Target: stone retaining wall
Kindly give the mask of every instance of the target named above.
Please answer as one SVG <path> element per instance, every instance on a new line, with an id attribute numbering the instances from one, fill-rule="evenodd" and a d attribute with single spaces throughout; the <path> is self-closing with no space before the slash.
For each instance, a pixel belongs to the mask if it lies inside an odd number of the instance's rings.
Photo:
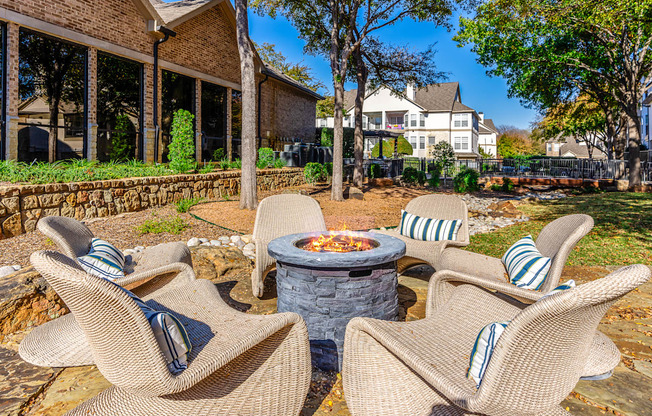
<path id="1" fill-rule="evenodd" d="M 187 198 L 200 197 L 210 199 L 238 195 L 240 190 L 240 171 L 230 171 L 205 174 L 178 175 L 70 183 L 58 183 L 39 185 L 13 185 L 0 187 L 0 239 L 14 236 L 34 230 L 37 222 L 41 217 L 58 215 L 75 218 L 79 220 L 115 215 L 125 212 L 133 212 L 168 204 Z M 305 183 L 303 170 L 298 168 L 258 170 L 257 182 L 259 191 L 280 189 Z"/>

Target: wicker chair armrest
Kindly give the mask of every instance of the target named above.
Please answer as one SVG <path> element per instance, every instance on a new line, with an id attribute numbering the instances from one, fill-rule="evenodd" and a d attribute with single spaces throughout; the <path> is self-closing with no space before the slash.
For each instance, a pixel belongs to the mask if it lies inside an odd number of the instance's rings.
<path id="1" fill-rule="evenodd" d="M 195 280 L 195 275 L 192 267 L 185 263 L 177 262 L 147 270 L 132 273 L 122 278 L 117 279 L 113 282 L 121 286 L 125 286 L 130 285 L 148 280 L 152 278 L 172 273 L 177 273 L 176 282 L 183 283 L 190 281 Z"/>
<path id="2" fill-rule="evenodd" d="M 469 284 L 508 296 L 520 302 L 527 304 L 533 303 L 543 296 L 541 292 L 520 288 L 507 282 L 497 280 L 491 277 L 483 277 L 447 270 L 435 272 L 430 279 L 426 307 L 426 317 L 430 316 L 435 310 L 448 301 L 451 295 L 453 287 L 460 284 Z"/>

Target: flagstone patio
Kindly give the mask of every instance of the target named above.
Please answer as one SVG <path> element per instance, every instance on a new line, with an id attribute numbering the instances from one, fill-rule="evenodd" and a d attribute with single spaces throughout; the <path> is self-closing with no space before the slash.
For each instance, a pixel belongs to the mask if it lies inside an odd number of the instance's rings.
<path id="1" fill-rule="evenodd" d="M 577 415 L 596 415 L 613 414 L 629 416 L 642 416 L 652 414 L 652 317 L 652 283 L 648 283 L 618 302 L 607 314 L 600 325 L 600 329 L 614 340 L 623 354 L 623 360 L 610 379 L 599 381 L 580 381 L 575 390 L 564 402 L 564 406 Z M 27 331 L 18 331 L 4 337 L 0 345 L 0 360 L 3 364 L 0 373 L 0 415 L 60 415 L 110 386 L 95 367 L 85 367 L 61 369 L 39 368 L 23 362 L 16 353 L 19 342 Z M 198 277 L 213 281 L 226 301 L 234 308 L 251 314 L 270 314 L 276 311 L 275 279 L 267 279 L 266 295 L 262 300 L 252 296 L 250 283 L 251 261 L 236 248 L 201 246 L 192 248 L 193 260 Z M 301 415 L 348 415 L 339 373 L 314 371 L 311 388 Z M 433 270 L 420 266 L 399 277 L 400 319 L 415 320 L 425 317 L 425 303 L 428 279 Z M 605 276 L 618 267 L 589 267 L 567 266 L 562 279 L 574 278 L 579 284 Z M 43 281 L 33 269 L 23 269 L 23 282 L 37 286 L 40 291 L 48 293 Z"/>

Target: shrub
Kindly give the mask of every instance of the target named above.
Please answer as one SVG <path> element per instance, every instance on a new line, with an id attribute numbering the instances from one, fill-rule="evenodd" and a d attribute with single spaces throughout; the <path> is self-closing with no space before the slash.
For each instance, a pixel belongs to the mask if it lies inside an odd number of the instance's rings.
<path id="1" fill-rule="evenodd" d="M 275 168 L 279 169 L 284 167 L 287 165 L 286 161 L 280 158 L 278 158 L 274 160 L 273 164 L 274 168 Z"/>
<path id="2" fill-rule="evenodd" d="M 169 150 L 170 168 L 177 173 L 184 173 L 196 168 L 193 123 L 194 116 L 188 110 L 180 109 L 174 113 L 171 132 L 172 140 L 168 147 Z"/>
<path id="3" fill-rule="evenodd" d="M 180 213 L 184 213 L 186 212 L 192 207 L 198 204 L 203 201 L 203 198 L 199 197 L 195 197 L 187 199 L 183 199 L 175 203 L 174 204 L 176 208 L 176 211 Z"/>
<path id="4" fill-rule="evenodd" d="M 332 162 L 328 162 L 324 164 L 325 169 L 328 177 L 332 177 L 333 169 L 333 164 Z"/>
<path id="5" fill-rule="evenodd" d="M 210 173 L 214 171 L 215 165 L 212 163 L 205 163 L 203 167 L 199 170 L 199 173 L 206 174 L 206 173 Z"/>
<path id="6" fill-rule="evenodd" d="M 230 162 L 229 163 L 229 167 L 232 169 L 241 169 L 242 165 L 242 164 L 240 159 L 236 159 Z"/>
<path id="7" fill-rule="evenodd" d="M 454 191 L 460 193 L 471 192 L 479 190 L 478 183 L 479 174 L 476 170 L 465 167 L 460 170 L 460 171 L 454 178 L 453 183 Z"/>
<path id="8" fill-rule="evenodd" d="M 418 182 L 419 171 L 415 168 L 411 167 L 405 167 L 402 176 L 403 183 L 404 182 L 407 184 L 414 184 Z"/>
<path id="9" fill-rule="evenodd" d="M 369 165 L 369 177 L 370 179 L 377 178 L 381 177 L 381 170 L 380 165 L 376 164 L 377 163 L 373 163 Z"/>
<path id="10" fill-rule="evenodd" d="M 306 164 L 304 168 L 304 176 L 307 183 L 312 184 L 318 182 L 327 180 L 327 173 L 324 165 L 319 163 L 315 163 L 311 162 Z"/>
<path id="11" fill-rule="evenodd" d="M 223 160 L 219 162 L 220 169 L 224 170 L 228 170 L 230 167 L 231 163 L 227 160 Z"/>
<path id="12" fill-rule="evenodd" d="M 139 235 L 150 234 L 157 234 L 166 232 L 172 234 L 179 234 L 189 227 L 189 224 L 180 217 L 177 216 L 171 219 L 155 220 L 153 219 L 147 220 L 135 228 Z"/>
<path id="13" fill-rule="evenodd" d="M 440 141 L 435 145 L 431 154 L 435 160 L 436 164 L 440 164 L 441 168 L 445 175 L 449 174 L 452 166 L 453 167 L 456 158 L 455 153 L 453 147 L 449 143 L 444 141 Z"/>
<path id="14" fill-rule="evenodd" d="M 506 178 L 508 177 L 503 177 L 502 181 L 502 185 L 498 184 L 492 184 L 490 188 L 491 190 L 496 191 L 511 192 L 513 189 L 514 185 L 510 178 Z"/>
<path id="15" fill-rule="evenodd" d="M 261 169 L 265 168 L 274 164 L 274 153 L 273 149 L 269 148 L 259 148 L 258 151 L 258 160 L 257 167 Z"/>
<path id="16" fill-rule="evenodd" d="M 398 137 L 398 144 L 397 151 L 399 155 L 412 155 L 413 151 L 412 146 L 402 135 Z M 383 157 L 392 157 L 394 153 L 395 139 L 387 141 L 383 139 Z M 380 145 L 378 142 L 372 149 L 372 157 L 379 157 Z"/>
<path id="17" fill-rule="evenodd" d="M 333 137 L 334 133 L 333 129 L 322 128 L 321 132 L 320 139 L 321 146 L 325 146 L 328 147 L 333 146 Z"/>
<path id="18" fill-rule="evenodd" d="M 129 139 L 130 134 L 134 129 L 132 124 L 127 115 L 122 114 L 117 116 L 116 120 L 116 124 L 114 128 L 115 131 L 111 134 L 111 149 L 109 157 L 112 160 L 124 160 L 130 158 L 133 152 L 134 147 Z"/>
<path id="19" fill-rule="evenodd" d="M 350 128 L 344 127 L 343 146 L 343 157 L 348 158 L 354 157 L 354 128 Z M 317 136 L 320 140 L 322 146 L 333 146 L 334 134 L 333 128 L 322 127 L 324 128 L 316 128 Z"/>
<path id="20" fill-rule="evenodd" d="M 218 148 L 213 152 L 212 156 L 212 160 L 215 161 L 221 161 L 225 159 L 225 152 L 223 148 Z"/>

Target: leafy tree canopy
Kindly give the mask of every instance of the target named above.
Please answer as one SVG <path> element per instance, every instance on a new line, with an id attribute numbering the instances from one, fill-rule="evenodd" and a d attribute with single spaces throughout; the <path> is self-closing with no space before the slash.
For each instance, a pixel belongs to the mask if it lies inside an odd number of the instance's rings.
<path id="1" fill-rule="evenodd" d="M 383 140 L 383 157 L 392 157 L 394 153 L 394 149 L 396 144 L 396 140 L 398 140 L 397 149 L 397 153 L 400 155 L 412 155 L 413 151 L 412 145 L 401 135 L 396 139 L 387 140 Z M 379 157 L 380 148 L 380 144 L 378 143 L 372 148 L 372 157 Z"/>
<path id="2" fill-rule="evenodd" d="M 276 68 L 297 81 L 311 90 L 316 91 L 321 88 L 325 88 L 324 84 L 316 78 L 312 72 L 311 68 L 301 62 L 295 63 L 289 62 L 286 56 L 276 50 L 276 46 L 274 44 L 266 43 L 259 44 L 261 45 L 255 44 L 256 49 L 261 58 Z"/>

